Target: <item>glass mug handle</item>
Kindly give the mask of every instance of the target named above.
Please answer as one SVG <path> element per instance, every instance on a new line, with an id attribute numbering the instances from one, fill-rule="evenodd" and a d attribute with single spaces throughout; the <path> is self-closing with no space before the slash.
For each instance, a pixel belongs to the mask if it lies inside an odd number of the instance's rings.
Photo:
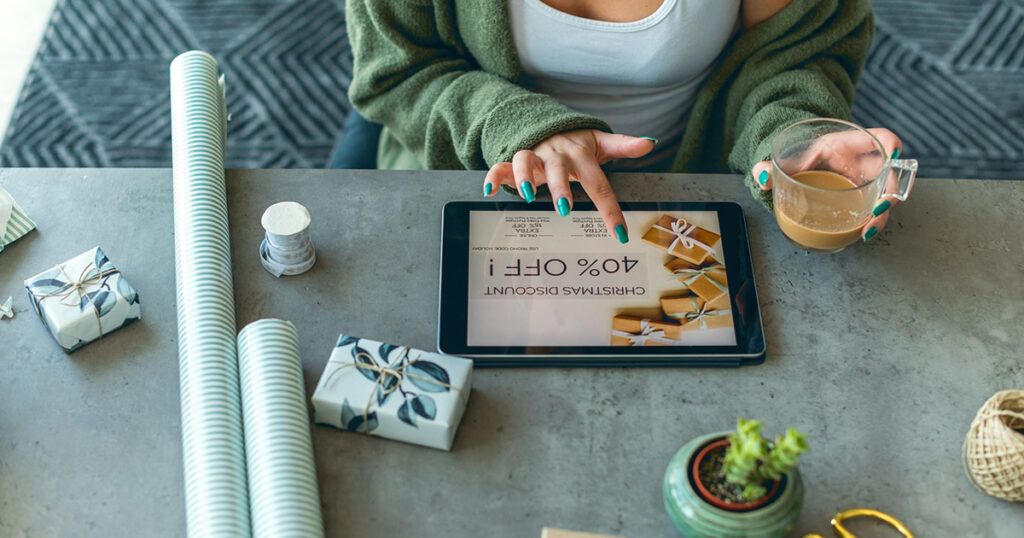
<path id="1" fill-rule="evenodd" d="M 918 161 L 914 159 L 891 159 L 888 164 L 889 170 L 889 180 L 879 199 L 889 198 L 893 198 L 902 202 L 907 200 L 914 184 L 918 170 Z"/>

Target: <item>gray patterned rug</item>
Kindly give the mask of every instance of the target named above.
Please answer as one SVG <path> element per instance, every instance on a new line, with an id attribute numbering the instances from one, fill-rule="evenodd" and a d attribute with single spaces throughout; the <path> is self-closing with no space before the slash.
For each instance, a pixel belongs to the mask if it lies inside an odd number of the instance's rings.
<path id="1" fill-rule="evenodd" d="M 0 149 L 0 166 L 67 167 L 166 167 L 170 162 L 168 64 L 180 52 L 198 47 L 216 55 L 228 77 L 230 122 L 227 166 L 235 168 L 322 167 L 342 127 L 349 106 L 345 95 L 351 68 L 341 0 L 61 0 L 56 8 Z M 860 124 L 889 126 L 904 138 L 905 155 L 921 160 L 923 176 L 1024 179 L 1024 0 L 875 0 L 878 28 L 875 45 L 858 90 L 854 119 Z"/>

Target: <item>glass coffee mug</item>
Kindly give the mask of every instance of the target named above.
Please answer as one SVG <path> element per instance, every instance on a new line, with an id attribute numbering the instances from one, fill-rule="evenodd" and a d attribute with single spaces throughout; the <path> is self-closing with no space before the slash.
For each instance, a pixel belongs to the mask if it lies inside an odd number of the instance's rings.
<path id="1" fill-rule="evenodd" d="M 788 239 L 804 250 L 823 253 L 839 252 L 859 240 L 862 227 L 873 217 L 872 209 L 886 197 L 905 202 L 913 185 L 918 166 L 917 160 L 891 158 L 880 141 L 868 131 L 852 123 L 834 119 L 810 119 L 795 123 L 778 134 L 773 143 L 772 171 L 774 212 L 779 226 Z"/>

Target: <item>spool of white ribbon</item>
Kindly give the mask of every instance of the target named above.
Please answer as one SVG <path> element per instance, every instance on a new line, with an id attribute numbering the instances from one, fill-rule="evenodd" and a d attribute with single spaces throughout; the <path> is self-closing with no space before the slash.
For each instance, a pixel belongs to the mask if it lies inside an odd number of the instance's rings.
<path id="1" fill-rule="evenodd" d="M 260 256 L 263 266 L 276 277 L 302 274 L 312 268 L 316 260 L 316 255 L 310 240 L 309 229 L 311 219 L 308 210 L 303 206 L 295 202 L 280 202 L 269 207 L 262 216 L 261 222 L 265 232 L 265 238 L 260 247 Z"/>

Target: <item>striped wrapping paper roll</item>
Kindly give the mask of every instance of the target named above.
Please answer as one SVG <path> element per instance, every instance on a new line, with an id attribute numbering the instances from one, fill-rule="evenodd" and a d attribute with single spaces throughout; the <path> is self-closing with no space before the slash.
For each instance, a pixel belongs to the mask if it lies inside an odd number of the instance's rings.
<path id="1" fill-rule="evenodd" d="M 305 391 L 295 326 L 290 322 L 274 319 L 266 319 L 250 323 L 238 336 L 239 362 L 253 534 L 255 538 L 300 537 L 323 537 L 323 529 Z"/>
<path id="2" fill-rule="evenodd" d="M 195 51 L 179 55 L 171 64 L 170 81 L 172 117 L 174 214 L 181 404 L 187 526 L 189 536 L 249 536 L 250 528 L 235 336 L 235 324 L 224 167 L 226 120 L 224 89 L 216 61 L 206 53 Z"/>

